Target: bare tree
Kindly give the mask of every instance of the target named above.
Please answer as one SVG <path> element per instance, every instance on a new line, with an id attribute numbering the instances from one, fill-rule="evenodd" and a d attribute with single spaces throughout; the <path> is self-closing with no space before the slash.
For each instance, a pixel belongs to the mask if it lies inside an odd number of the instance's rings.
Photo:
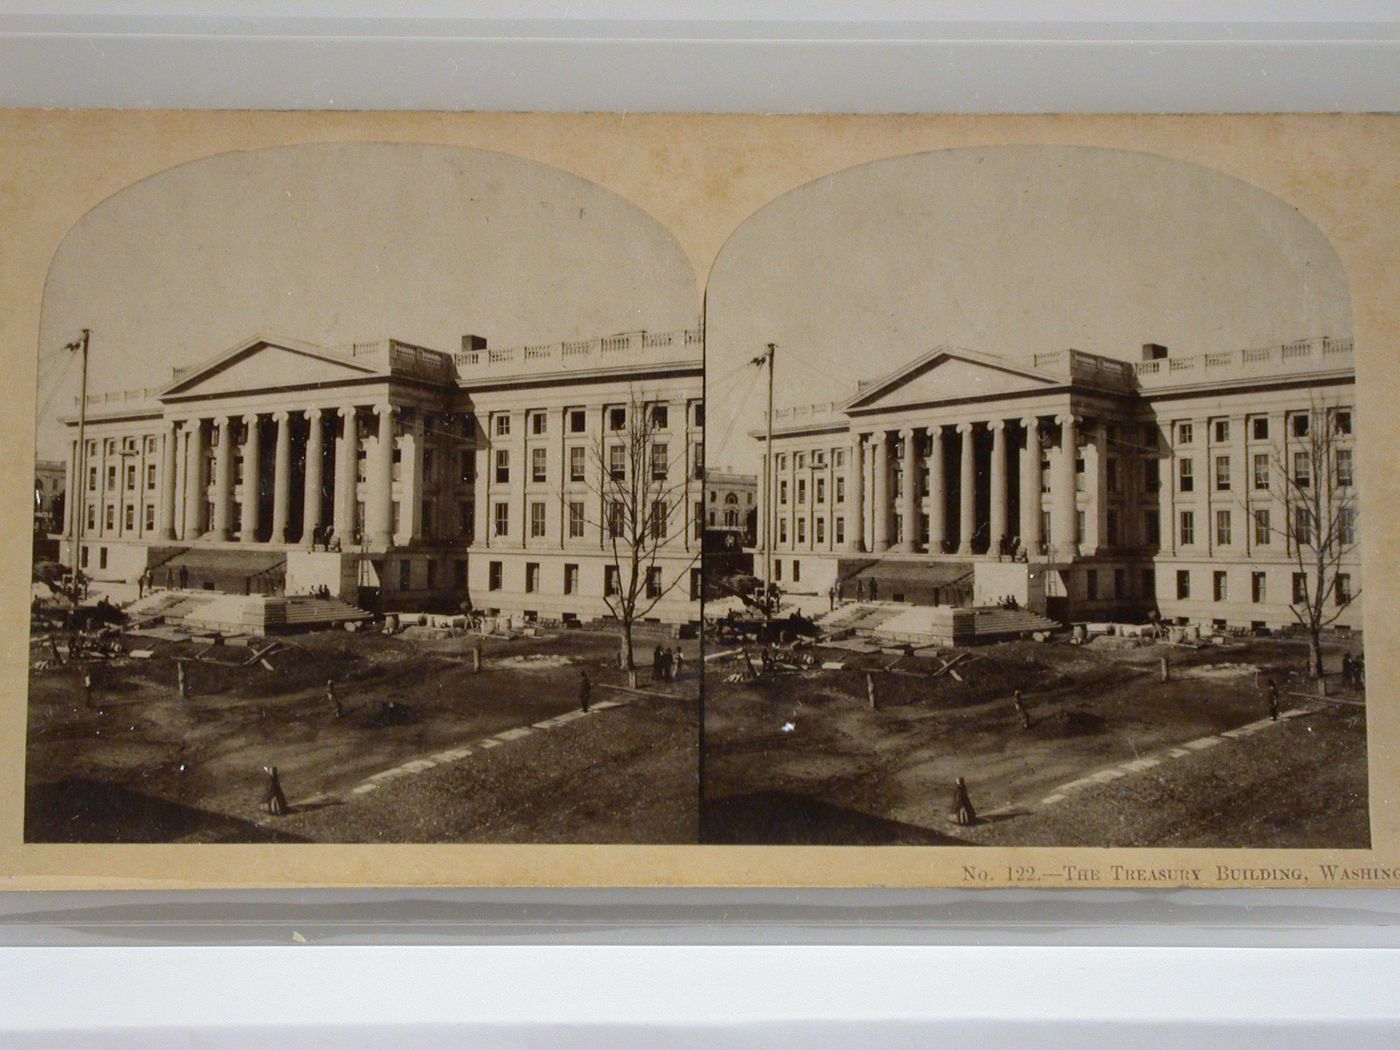
<path id="1" fill-rule="evenodd" d="M 1308 673 L 1315 678 L 1323 676 L 1321 642 L 1323 634 L 1361 594 L 1350 587 L 1350 573 L 1343 569 L 1358 545 L 1357 506 L 1354 473 L 1351 407 L 1312 398 L 1308 412 L 1287 415 L 1284 434 L 1276 436 L 1271 448 L 1268 490 L 1283 510 L 1284 521 L 1270 523 L 1270 530 L 1284 538 L 1296 567 L 1290 609 L 1309 639 Z"/>
<path id="2" fill-rule="evenodd" d="M 700 544 L 687 555 L 682 542 L 690 525 L 690 492 L 704 482 L 687 469 L 685 429 L 674 431 L 668 426 L 671 406 L 648 398 L 645 391 L 631 388 L 627 403 L 607 406 L 602 427 L 589 448 L 590 467 L 585 474 L 590 497 L 583 514 L 601 532 L 608 557 L 604 600 L 619 630 L 619 663 L 628 672 L 636 670 L 632 649 L 634 627 L 689 575 L 687 570 L 698 564 Z M 675 566 L 675 554 L 689 557 L 668 581 L 662 562 Z"/>

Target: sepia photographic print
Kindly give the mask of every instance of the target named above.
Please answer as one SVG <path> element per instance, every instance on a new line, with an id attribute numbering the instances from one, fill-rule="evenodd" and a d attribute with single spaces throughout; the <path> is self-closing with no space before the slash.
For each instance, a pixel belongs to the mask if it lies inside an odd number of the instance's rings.
<path id="1" fill-rule="evenodd" d="M 7 112 L 0 122 L 0 218 L 8 248 L 0 331 L 11 384 L 5 505 L 31 507 L 6 537 L 0 878 L 5 888 L 200 886 L 1374 886 L 1400 883 L 1393 619 L 1395 400 L 1396 122 L 1384 117 L 803 117 L 493 114 Z"/>

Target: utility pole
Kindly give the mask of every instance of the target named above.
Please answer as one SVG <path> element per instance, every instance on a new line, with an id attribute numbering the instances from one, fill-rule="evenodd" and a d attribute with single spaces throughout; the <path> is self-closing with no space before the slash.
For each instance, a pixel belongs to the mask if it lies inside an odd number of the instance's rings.
<path id="1" fill-rule="evenodd" d="M 768 343 L 764 354 L 753 359 L 751 363 L 756 366 L 768 365 L 767 424 L 765 448 L 764 515 L 764 603 L 765 619 L 771 618 L 773 610 L 772 592 L 773 574 L 773 548 L 776 517 L 773 491 L 776 484 L 776 470 L 773 449 L 774 373 L 776 343 Z"/>
<path id="2" fill-rule="evenodd" d="M 84 516 L 84 491 L 87 472 L 85 434 L 88 365 L 90 330 L 83 327 L 80 340 L 66 344 L 65 349 L 74 352 L 81 352 L 81 389 L 79 401 L 79 416 L 77 450 L 77 461 L 75 465 L 76 498 L 73 505 L 72 519 L 74 524 L 71 553 L 72 571 L 72 592 L 75 605 L 80 596 L 80 556 L 82 531 Z"/>

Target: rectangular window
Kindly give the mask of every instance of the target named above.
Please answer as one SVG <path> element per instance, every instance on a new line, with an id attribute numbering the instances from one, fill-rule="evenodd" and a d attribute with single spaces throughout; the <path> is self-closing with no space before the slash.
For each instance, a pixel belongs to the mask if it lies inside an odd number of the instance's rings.
<path id="1" fill-rule="evenodd" d="M 653 430 L 664 430 L 668 429 L 669 416 L 668 406 L 664 405 L 654 405 L 651 410 L 652 426 Z"/>
<path id="2" fill-rule="evenodd" d="M 814 518 L 814 538 L 816 543 L 821 544 L 825 544 L 825 519 L 821 517 Z"/>
<path id="3" fill-rule="evenodd" d="M 801 505 L 806 503 L 806 479 L 799 479 L 797 482 L 797 503 Z"/>
<path id="4" fill-rule="evenodd" d="M 571 482 L 583 482 L 586 478 L 586 449 L 582 447 L 570 447 L 569 452 L 569 478 Z"/>
<path id="5" fill-rule="evenodd" d="M 1189 458 L 1182 458 L 1179 462 L 1179 491 L 1184 492 L 1191 492 L 1194 488 L 1193 461 Z"/>
<path id="6" fill-rule="evenodd" d="M 1352 432 L 1352 412 L 1348 409 L 1340 409 L 1335 411 L 1333 416 L 1334 432 L 1340 435 L 1350 435 Z"/>
<path id="7" fill-rule="evenodd" d="M 1228 601 L 1228 577 L 1226 571 L 1215 571 L 1213 574 L 1213 599 L 1218 602 Z"/>
<path id="8" fill-rule="evenodd" d="M 531 481 L 538 483 L 547 482 L 547 450 L 543 448 L 536 448 L 531 451 Z"/>
<path id="9" fill-rule="evenodd" d="M 499 448 L 495 453 L 495 481 L 499 484 L 508 484 L 510 479 L 509 450 Z"/>
<path id="10" fill-rule="evenodd" d="M 1176 596 L 1178 600 L 1185 600 L 1190 598 L 1190 570 L 1177 570 L 1176 577 Z"/>
<path id="11" fill-rule="evenodd" d="M 1259 545 L 1269 545 L 1271 541 L 1272 530 L 1271 525 L 1271 512 L 1267 507 L 1253 510 L 1254 530 L 1254 544 Z"/>
<path id="12" fill-rule="evenodd" d="M 1146 536 L 1146 543 L 1150 546 L 1160 546 L 1160 512 L 1156 510 L 1147 510 L 1144 517 Z"/>
<path id="13" fill-rule="evenodd" d="M 845 464 L 845 450 L 841 448 L 837 448 L 832 451 L 833 465 L 838 468 L 843 468 Z"/>
<path id="14" fill-rule="evenodd" d="M 1214 421 L 1214 439 L 1216 443 L 1227 443 L 1230 439 L 1230 422 L 1223 419 Z"/>
<path id="15" fill-rule="evenodd" d="M 626 409 L 621 407 L 615 407 L 608 410 L 608 429 L 615 432 L 624 430 L 626 426 Z"/>
<path id="16" fill-rule="evenodd" d="M 779 481 L 779 504 L 786 505 L 788 501 L 788 483 L 785 479 Z"/>
<path id="17" fill-rule="evenodd" d="M 1269 421 L 1267 417 L 1260 416 L 1254 417 L 1251 421 L 1251 430 L 1253 440 L 1260 441 L 1265 441 L 1269 439 Z"/>
<path id="18" fill-rule="evenodd" d="M 1182 445 L 1188 445 L 1192 443 L 1193 439 L 1193 424 L 1190 422 L 1181 422 L 1177 424 L 1177 444 Z"/>
<path id="19" fill-rule="evenodd" d="M 546 506 L 544 502 L 535 501 L 530 503 L 530 537 L 535 538 L 543 538 L 546 533 Z"/>
<path id="20" fill-rule="evenodd" d="M 1097 570 L 1088 569 L 1085 576 L 1086 596 L 1087 600 L 1096 600 L 1098 597 L 1098 575 Z"/>
<path id="21" fill-rule="evenodd" d="M 774 579 L 780 581 L 782 578 L 782 559 L 775 559 L 773 571 L 774 571 Z"/>
<path id="22" fill-rule="evenodd" d="M 527 562 L 525 568 L 525 589 L 527 593 L 535 593 L 539 591 L 540 577 L 540 563 Z"/>
<path id="23" fill-rule="evenodd" d="M 1181 545 L 1194 545 L 1194 512 L 1190 511 L 1181 511 L 1180 516 L 1179 536 Z"/>
<path id="24" fill-rule="evenodd" d="M 568 413 L 569 425 L 569 429 L 570 433 L 584 433 L 586 428 L 586 411 L 583 409 L 570 409 Z"/>
<path id="25" fill-rule="evenodd" d="M 806 520 L 803 516 L 796 519 L 796 540 L 798 544 L 805 543 L 806 537 Z"/>
<path id="26" fill-rule="evenodd" d="M 115 506 L 108 503 L 105 507 L 105 528 L 112 531 L 115 527 Z"/>
<path id="27" fill-rule="evenodd" d="M 1294 572 L 1292 576 L 1292 604 L 1308 604 L 1308 590 L 1306 573 Z"/>
<path id="28" fill-rule="evenodd" d="M 97 467 L 93 466 L 89 468 L 88 477 L 88 488 L 89 492 L 96 491 L 97 485 L 98 471 Z"/>
<path id="29" fill-rule="evenodd" d="M 779 535 L 778 539 L 779 543 L 785 545 L 788 541 L 788 521 L 785 517 L 779 519 Z"/>
<path id="30" fill-rule="evenodd" d="M 653 500 L 651 508 L 651 529 L 653 540 L 660 542 L 665 540 L 667 523 L 669 515 L 669 510 L 667 500 Z"/>
<path id="31" fill-rule="evenodd" d="M 799 452 L 794 454 L 794 463 L 795 469 L 800 470 L 805 468 L 805 453 Z"/>
<path id="32" fill-rule="evenodd" d="M 156 464 L 148 464 L 146 474 L 146 490 L 154 490 L 156 486 Z"/>
<path id="33" fill-rule="evenodd" d="M 135 529 L 135 507 L 132 505 L 126 505 L 124 515 L 124 529 L 129 532 Z"/>
<path id="34" fill-rule="evenodd" d="M 704 402 L 694 402 L 691 406 L 692 423 L 695 428 L 703 428 L 705 424 Z"/>
<path id="35" fill-rule="evenodd" d="M 116 465 L 109 465 L 107 471 L 106 487 L 110 490 L 116 487 Z"/>
<path id="36" fill-rule="evenodd" d="M 1336 607 L 1343 607 L 1351 602 L 1353 594 L 1350 574 L 1338 573 L 1335 578 L 1334 593 Z"/>
<path id="37" fill-rule="evenodd" d="M 96 528 L 96 509 L 95 505 L 90 504 L 87 506 L 86 523 L 86 528 L 92 530 Z"/>
<path id="38" fill-rule="evenodd" d="M 801 581 L 801 572 L 800 561 L 794 559 L 792 563 L 792 582 L 796 583 Z"/>
<path id="39" fill-rule="evenodd" d="M 509 504 L 505 502 L 497 502 L 494 506 L 494 535 L 498 537 L 507 537 L 509 532 Z"/>
<path id="40" fill-rule="evenodd" d="M 1351 449 L 1338 449 L 1336 453 L 1336 459 L 1335 468 L 1337 485 L 1343 487 L 1351 487 L 1353 483 L 1353 454 Z"/>
<path id="41" fill-rule="evenodd" d="M 1144 461 L 1145 471 L 1145 488 L 1148 493 L 1155 493 L 1159 491 L 1161 483 L 1160 476 L 1160 460 L 1153 458 Z"/>
<path id="42" fill-rule="evenodd" d="M 696 479 L 701 479 L 704 475 L 704 448 L 703 443 L 697 443 L 692 444 L 692 476 Z"/>
<path id="43" fill-rule="evenodd" d="M 502 413 L 495 416 L 495 433 L 497 437 L 502 437 L 509 436 L 511 431 L 511 422 L 509 414 Z"/>
<path id="44" fill-rule="evenodd" d="M 605 566 L 604 589 L 605 596 L 610 597 L 616 597 L 620 595 L 620 575 L 618 567 L 614 565 Z"/>
<path id="45" fill-rule="evenodd" d="M 838 545 L 844 544 L 845 540 L 844 517 L 839 516 L 834 519 L 834 542 Z"/>
<path id="46" fill-rule="evenodd" d="M 1338 508 L 1338 518 L 1337 537 L 1339 545 L 1346 547 L 1356 544 L 1356 510 L 1354 506 L 1347 505 Z"/>
<path id="47" fill-rule="evenodd" d="M 108 547 L 99 547 L 99 568 L 103 569 L 107 568 L 108 562 Z"/>
<path id="48" fill-rule="evenodd" d="M 1227 546 L 1232 544 L 1231 510 L 1216 510 L 1216 543 L 1222 546 Z"/>
<path id="49" fill-rule="evenodd" d="M 547 413 L 543 411 L 536 411 L 531 414 L 530 421 L 530 425 L 531 433 L 536 436 L 541 436 L 547 434 Z"/>
<path id="50" fill-rule="evenodd" d="M 86 569 L 89 565 L 89 555 L 90 551 L 88 546 L 84 545 L 80 551 L 80 566 Z"/>
<path id="51" fill-rule="evenodd" d="M 1216 456 L 1215 461 L 1215 487 L 1217 491 L 1229 491 L 1231 486 L 1231 461 L 1229 456 Z"/>
<path id="52" fill-rule="evenodd" d="M 696 568 L 692 568 L 689 574 L 689 596 L 691 600 L 698 600 L 702 597 L 703 581 L 703 570 Z"/>
<path id="53" fill-rule="evenodd" d="M 826 491 L 824 478 L 817 478 L 815 481 L 815 502 L 818 504 L 824 504 Z"/>
<path id="54" fill-rule="evenodd" d="M 662 591 L 662 576 L 660 567 L 648 567 L 646 574 L 646 597 L 649 599 L 656 599 L 661 597 Z"/>
<path id="55" fill-rule="evenodd" d="M 411 562 L 407 559 L 401 559 L 398 564 L 399 572 L 398 589 L 405 591 L 411 589 Z"/>
<path id="56" fill-rule="evenodd" d="M 652 443 L 651 454 L 651 476 L 653 480 L 663 481 L 667 479 L 669 466 L 668 461 L 668 444 L 662 442 Z"/>
<path id="57" fill-rule="evenodd" d="M 579 589 L 579 564 L 567 563 L 564 566 L 564 584 L 563 586 L 564 594 L 569 595 L 577 593 Z"/>
<path id="58" fill-rule="evenodd" d="M 145 507 L 144 524 L 144 528 L 148 531 L 155 529 L 155 504 L 147 504 Z"/>
<path id="59" fill-rule="evenodd" d="M 835 480 L 835 502 L 842 505 L 845 501 L 845 477 L 837 477 Z"/>
<path id="60" fill-rule="evenodd" d="M 1313 542 L 1312 533 L 1312 519 L 1307 506 L 1296 506 L 1294 517 L 1294 538 L 1297 544 L 1306 546 Z"/>
<path id="61" fill-rule="evenodd" d="M 609 472 L 612 479 L 617 480 L 626 480 L 626 447 L 621 445 L 614 445 L 609 447 Z"/>
<path id="62" fill-rule="evenodd" d="M 1254 490 L 1267 490 L 1269 486 L 1269 455 L 1265 453 L 1257 453 L 1253 455 L 1252 482 Z"/>
<path id="63" fill-rule="evenodd" d="M 584 503 L 580 501 L 570 501 L 568 507 L 569 530 L 568 534 L 570 539 L 578 539 L 584 537 Z"/>
<path id="64" fill-rule="evenodd" d="M 623 503 L 615 500 L 608 503 L 607 525 L 610 538 L 621 538 L 624 534 L 625 520 Z"/>
<path id="65" fill-rule="evenodd" d="M 1259 604 L 1267 601 L 1267 577 L 1265 572 L 1255 570 L 1251 575 L 1251 599 L 1253 603 Z"/>
<path id="66" fill-rule="evenodd" d="M 497 591 L 503 589 L 503 563 L 500 561 L 490 561 L 488 568 L 488 588 L 492 591 Z"/>
<path id="67" fill-rule="evenodd" d="M 1309 453 L 1302 451 L 1294 452 L 1293 464 L 1294 486 L 1300 489 L 1310 488 L 1311 483 L 1311 474 Z"/>
<path id="68" fill-rule="evenodd" d="M 1305 437 L 1309 432 L 1309 416 L 1305 413 L 1300 413 L 1291 416 L 1291 431 L 1294 437 Z"/>

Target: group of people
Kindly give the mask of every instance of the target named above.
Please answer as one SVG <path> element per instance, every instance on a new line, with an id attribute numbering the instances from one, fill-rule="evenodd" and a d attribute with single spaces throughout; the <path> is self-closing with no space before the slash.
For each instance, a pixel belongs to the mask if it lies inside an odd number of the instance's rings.
<path id="1" fill-rule="evenodd" d="M 1345 653 L 1342 660 L 1342 673 L 1344 682 L 1348 685 L 1359 689 L 1365 687 L 1365 678 L 1364 655 L 1353 656 L 1349 653 Z"/>
<path id="2" fill-rule="evenodd" d="M 670 682 L 679 680 L 682 674 L 684 658 L 683 654 L 679 647 L 672 649 L 664 647 L 659 644 L 655 647 L 653 655 L 652 682 Z"/>
<path id="3" fill-rule="evenodd" d="M 308 592 L 309 596 L 320 599 L 331 599 L 333 596 L 328 586 L 323 584 L 314 587 Z"/>

